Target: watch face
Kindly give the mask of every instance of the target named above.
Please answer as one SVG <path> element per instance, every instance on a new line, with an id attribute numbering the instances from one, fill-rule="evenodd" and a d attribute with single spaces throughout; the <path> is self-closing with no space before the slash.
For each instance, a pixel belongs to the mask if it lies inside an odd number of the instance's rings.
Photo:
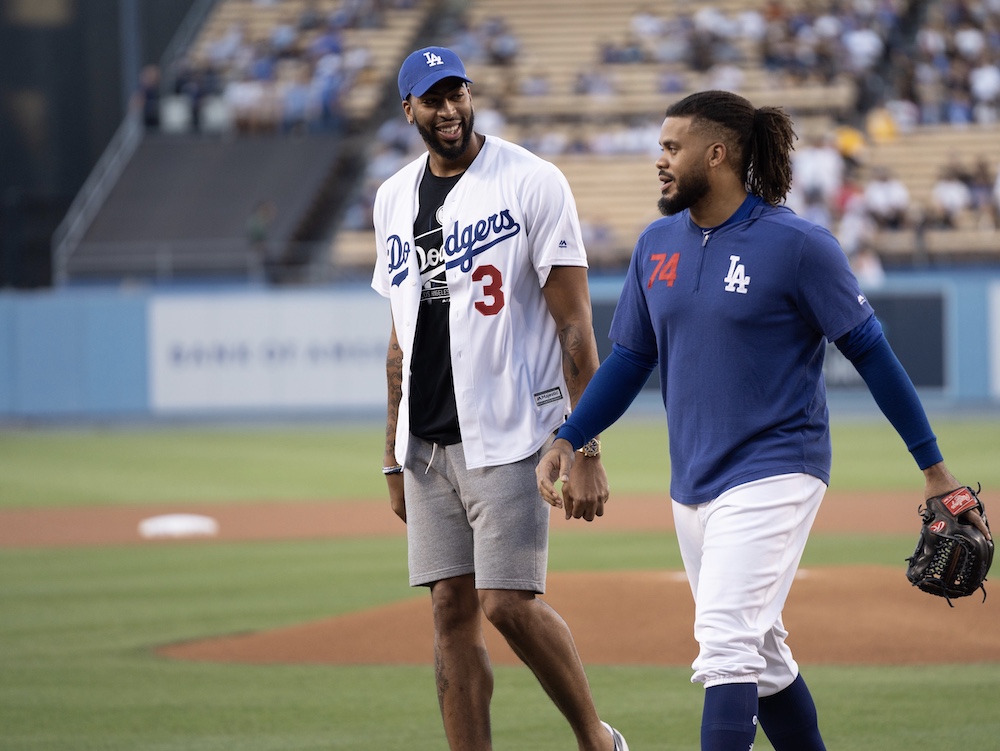
<path id="1" fill-rule="evenodd" d="M 594 438 L 587 442 L 579 451 L 586 457 L 597 457 L 600 453 L 601 447 L 598 439 Z"/>

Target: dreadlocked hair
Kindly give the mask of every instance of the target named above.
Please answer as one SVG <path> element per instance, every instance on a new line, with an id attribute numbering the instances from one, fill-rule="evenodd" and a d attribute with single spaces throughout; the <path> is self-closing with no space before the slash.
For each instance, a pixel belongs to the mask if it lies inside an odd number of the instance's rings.
<path id="1" fill-rule="evenodd" d="M 746 190 L 773 205 L 783 203 L 790 189 L 792 181 L 792 168 L 791 153 L 796 137 L 790 117 L 780 107 L 766 107 L 756 108 L 746 98 L 727 91 L 709 90 L 692 94 L 671 105 L 666 112 L 666 117 L 691 117 L 695 126 L 726 144 L 728 153 L 727 161 L 742 177 Z"/>

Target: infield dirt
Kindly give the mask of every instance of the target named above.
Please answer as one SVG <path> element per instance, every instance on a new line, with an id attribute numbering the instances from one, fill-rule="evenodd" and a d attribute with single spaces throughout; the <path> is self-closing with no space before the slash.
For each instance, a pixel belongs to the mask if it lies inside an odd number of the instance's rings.
<path id="1" fill-rule="evenodd" d="M 785 623 L 792 635 L 789 642 L 800 662 L 814 664 L 920 664 L 1000 661 L 1000 643 L 993 637 L 999 613 L 995 598 L 982 603 L 978 596 L 958 600 L 954 608 L 911 587 L 905 579 L 903 560 L 897 568 L 869 566 L 803 569 L 785 607 Z M 305 502 L 167 505 L 0 511 L 0 547 L 124 544 L 208 544 L 214 541 L 316 538 L 404 534 L 404 525 L 393 516 L 386 503 Z M 568 621 L 585 664 L 689 665 L 697 651 L 691 632 L 693 609 L 690 592 L 681 572 L 671 571 L 550 573 L 545 599 Z M 262 663 L 392 664 L 431 664 L 432 634 L 428 596 L 420 590 L 415 597 L 373 609 L 271 631 L 223 636 L 163 647 L 157 652 L 173 659 Z M 911 496 L 830 492 L 826 497 L 814 527 L 815 531 L 917 533 L 919 526 L 915 502 Z M 594 531 L 672 531 L 669 504 L 660 497 L 614 497 L 605 516 L 594 522 Z M 181 542 L 144 540 L 138 533 L 139 522 L 150 516 L 180 511 L 211 516 L 220 523 L 217 537 Z M 519 664 L 493 627 L 487 626 L 487 644 L 495 664 Z M 553 531 L 587 523 L 565 520 L 554 511 Z"/>

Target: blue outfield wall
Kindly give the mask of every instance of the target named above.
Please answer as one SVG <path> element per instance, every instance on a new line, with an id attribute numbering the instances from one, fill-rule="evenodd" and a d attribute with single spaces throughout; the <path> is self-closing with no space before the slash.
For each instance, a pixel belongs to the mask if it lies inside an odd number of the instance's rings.
<path id="1" fill-rule="evenodd" d="M 148 412 L 148 388 L 146 314 L 148 299 L 146 295 L 116 291 L 20 292 L 0 294 L 0 415 L 29 417 L 109 415 L 141 415 Z"/>
<path id="2" fill-rule="evenodd" d="M 0 293 L 0 420 L 150 418 L 184 416 L 317 414 L 384 411 L 384 357 L 389 325 L 387 303 L 364 285 L 295 291 L 233 288 L 178 290 L 79 289 Z M 957 272 L 899 272 L 891 274 L 883 287 L 869 292 L 892 343 L 926 399 L 944 407 L 1000 406 L 1000 268 Z M 609 349 L 606 336 L 622 277 L 594 275 L 591 282 L 598 338 L 603 357 Z M 849 367 L 838 366 L 833 349 L 827 376 L 831 393 L 864 391 L 864 386 Z"/>

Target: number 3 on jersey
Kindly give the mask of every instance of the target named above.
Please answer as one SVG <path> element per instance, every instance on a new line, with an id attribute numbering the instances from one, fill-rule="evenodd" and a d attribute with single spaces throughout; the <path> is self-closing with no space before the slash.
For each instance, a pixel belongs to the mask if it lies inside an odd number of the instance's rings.
<path id="1" fill-rule="evenodd" d="M 505 300 L 502 288 L 502 274 L 495 266 L 487 264 L 476 268 L 471 275 L 474 282 L 483 282 L 483 295 L 491 302 L 477 301 L 473 304 L 477 310 L 486 317 L 498 314 L 504 306 Z"/>
<path id="2" fill-rule="evenodd" d="M 666 254 L 651 254 L 650 260 L 658 263 L 649 278 L 648 286 L 651 290 L 655 281 L 665 281 L 668 287 L 672 287 L 677 276 L 677 268 L 679 260 L 679 253 L 675 253 L 668 258 Z"/>

